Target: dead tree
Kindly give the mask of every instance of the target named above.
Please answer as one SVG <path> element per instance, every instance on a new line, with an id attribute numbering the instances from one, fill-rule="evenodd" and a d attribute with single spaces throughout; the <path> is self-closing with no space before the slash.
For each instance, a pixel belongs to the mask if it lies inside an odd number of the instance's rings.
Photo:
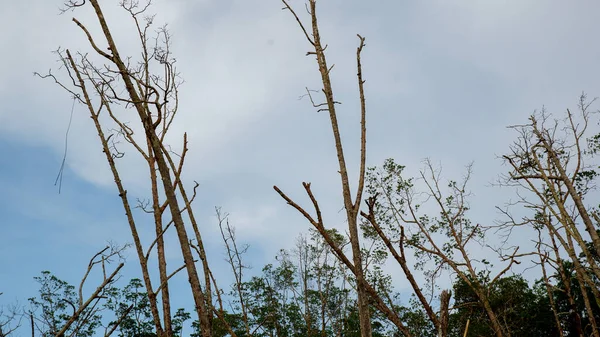
<path id="1" fill-rule="evenodd" d="M 21 326 L 22 319 L 24 315 L 22 308 L 18 304 L 9 305 L 0 307 L 0 337 L 8 337 Z M 2 294 L 0 291 L 0 297 Z"/>
<path id="2" fill-rule="evenodd" d="M 191 191 L 184 184 L 181 177 L 187 152 L 187 135 L 183 135 L 183 143 L 179 153 L 174 153 L 164 140 L 178 110 L 178 88 L 181 83 L 170 47 L 170 35 L 165 27 L 158 29 L 156 36 L 151 36 L 154 17 L 146 14 L 151 2 L 121 1 L 119 6 L 130 15 L 137 36 L 140 59 L 122 56 L 98 0 L 70 0 L 65 3 L 64 12 L 91 5 L 102 33 L 102 38 L 94 37 L 83 23 L 73 17 L 73 21 L 87 38 L 94 55 L 86 53 L 73 53 L 68 49 L 58 51 L 68 76 L 68 81 L 61 81 L 51 73 L 42 76 L 52 78 L 88 109 L 124 208 L 143 276 L 157 335 L 172 337 L 169 279 L 180 270 L 186 270 L 202 336 L 210 337 L 214 315 L 221 317 L 213 305 L 212 295 L 215 284 L 210 271 L 199 228 L 191 205 L 195 198 L 197 183 Z M 148 201 L 138 201 L 137 208 L 152 216 L 155 230 L 155 239 L 149 244 L 142 243 L 131 200 L 121 176 L 117 162 L 125 155 L 120 143 L 124 139 L 147 163 L 151 196 Z M 171 229 L 175 231 L 183 258 L 183 265 L 173 269 L 167 267 L 164 246 L 164 234 Z M 159 280 L 157 284 L 152 281 L 148 263 L 153 251 L 158 261 Z M 193 232 L 187 232 L 186 217 Z M 201 262 L 201 271 L 197 270 L 196 260 Z M 94 58 L 99 58 L 102 64 L 94 63 Z"/>
<path id="3" fill-rule="evenodd" d="M 338 258 L 348 267 L 355 277 L 358 302 L 359 317 L 361 336 L 368 337 L 372 335 L 369 304 L 370 298 L 374 303 L 375 307 L 382 311 L 406 336 L 411 335 L 393 311 L 377 294 L 374 288 L 366 282 L 363 258 L 361 252 L 359 229 L 359 216 L 364 187 L 366 166 L 366 105 L 364 91 L 364 82 L 362 74 L 361 53 L 365 45 L 365 38 L 359 35 L 359 45 L 356 52 L 357 74 L 360 102 L 361 128 L 360 163 L 356 194 L 353 198 L 351 190 L 336 109 L 338 103 L 335 99 L 330 76 L 333 66 L 328 65 L 325 52 L 326 47 L 321 40 L 316 9 L 316 0 L 309 0 L 307 7 L 310 17 L 310 23 L 306 26 L 286 0 L 282 0 L 284 5 L 284 9 L 289 11 L 294 17 L 312 48 L 306 55 L 314 55 L 316 59 L 323 86 L 321 90 L 325 98 L 325 102 L 317 103 L 313 100 L 312 94 L 308 90 L 308 95 L 314 107 L 319 111 L 324 111 L 328 113 L 335 144 L 341 182 L 341 188 L 348 227 L 352 257 L 348 257 L 330 236 L 327 230 L 317 201 L 310 188 L 310 183 L 303 183 L 304 188 L 312 203 L 316 213 L 316 219 L 278 188 L 274 186 L 277 193 L 302 214 L 318 231 L 333 250 Z"/>
<path id="4" fill-rule="evenodd" d="M 247 299 L 244 295 L 244 271 L 249 268 L 243 261 L 243 256 L 248 250 L 248 245 L 239 245 L 236 239 L 235 228 L 230 225 L 228 217 L 228 214 L 223 214 L 220 208 L 216 208 L 216 214 L 221 234 L 226 251 L 226 260 L 232 270 L 234 281 L 232 286 L 233 290 L 233 295 L 239 303 L 239 308 L 241 311 L 241 317 L 244 324 L 245 332 L 247 336 L 253 336 L 250 327 L 249 316 L 247 308 Z M 222 299 L 219 295 L 218 300 L 220 306 L 220 310 L 224 311 Z"/>
<path id="5" fill-rule="evenodd" d="M 307 55 L 315 55 L 323 85 L 322 91 L 325 97 L 326 103 L 312 104 L 321 111 L 327 111 L 330 118 L 336 149 L 342 186 L 342 194 L 346 211 L 352 251 L 352 264 L 357 282 L 357 290 L 360 326 L 362 336 L 371 337 L 371 327 L 369 306 L 359 240 L 358 227 L 358 219 L 364 183 L 366 152 L 366 108 L 364 94 L 361 63 L 360 58 L 365 39 L 359 35 L 360 44 L 357 50 L 357 59 L 358 77 L 361 105 L 361 146 L 360 153 L 361 159 L 360 170 L 356 197 L 352 198 L 346 163 L 337 117 L 334 95 L 330 77 L 331 68 L 327 64 L 324 47 L 321 41 L 316 11 L 316 0 L 309 0 L 309 11 L 311 18 L 310 28 L 312 32 L 310 36 L 305 26 L 287 2 L 283 0 L 285 8 L 291 12 L 296 19 L 313 49 Z M 295 207 L 303 214 L 308 215 L 305 211 L 290 200 L 282 191 L 275 187 L 276 191 L 291 205 Z M 317 214 L 319 220 L 312 222 L 320 232 L 326 233 L 322 222 L 321 215 Z M 316 201 L 310 191 L 310 184 L 304 183 L 305 187 L 316 208 Z"/>
<path id="6" fill-rule="evenodd" d="M 590 135 L 590 129 L 592 113 L 590 107 L 594 100 L 588 101 L 584 93 L 580 98 L 577 114 L 568 110 L 562 118 L 554 118 L 544 110 L 531 116 L 527 124 L 510 126 L 518 133 L 518 138 L 512 145 L 509 153 L 502 157 L 511 169 L 500 181 L 501 185 L 517 187 L 519 198 L 514 204 L 526 207 L 533 212 L 533 216 L 526 216 L 519 220 L 512 217 L 507 209 L 502 210 L 509 219 L 501 225 L 509 229 L 520 226 L 531 226 L 541 233 L 536 244 L 541 266 L 546 274 L 545 268 L 554 268 L 568 289 L 571 281 L 562 266 L 565 259 L 574 265 L 575 278 L 580 287 L 591 328 L 591 335 L 600 337 L 600 330 L 592 312 L 592 303 L 600 299 L 600 292 L 597 281 L 600 277 L 600 268 L 597 257 L 600 256 L 599 219 L 597 206 L 586 205 L 585 198 L 594 187 L 594 182 L 598 174 L 591 163 L 598 150 L 598 135 Z M 574 302 L 567 288 L 570 304 L 574 307 Z M 547 287 L 551 286 L 546 275 Z M 591 298 L 586 289 L 590 289 Z M 589 148 L 585 143 L 589 140 Z"/>

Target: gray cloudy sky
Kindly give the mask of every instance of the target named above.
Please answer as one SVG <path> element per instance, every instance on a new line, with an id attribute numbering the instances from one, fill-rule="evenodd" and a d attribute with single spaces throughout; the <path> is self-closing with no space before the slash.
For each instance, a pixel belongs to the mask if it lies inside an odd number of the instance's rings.
<path id="1" fill-rule="evenodd" d="M 422 167 L 422 159 L 428 157 L 443 165 L 446 178 L 460 178 L 467 163 L 474 161 L 472 214 L 475 222 L 490 223 L 499 216 L 493 207 L 507 201 L 510 195 L 488 184 L 503 170 L 497 157 L 506 150 L 514 135 L 504 126 L 524 122 L 529 114 L 545 105 L 549 111 L 559 113 L 575 105 L 582 90 L 595 97 L 600 94 L 598 67 L 600 48 L 597 43 L 599 3 L 593 0 L 572 2 L 543 0 L 495 1 L 394 1 L 324 0 L 319 3 L 322 38 L 329 45 L 328 62 L 335 65 L 333 76 L 345 144 L 350 165 L 357 163 L 359 123 L 355 63 L 356 33 L 368 38 L 363 57 L 368 109 L 368 165 L 378 165 L 391 156 L 414 174 Z M 238 230 L 238 239 L 252 246 L 248 257 L 257 272 L 281 248 L 289 248 L 298 234 L 310 226 L 271 189 L 276 184 L 297 200 L 306 203 L 300 182 L 309 180 L 327 212 L 327 224 L 343 229 L 342 206 L 334 149 L 327 114 L 315 112 L 306 99 L 299 100 L 306 88 L 319 89 L 319 76 L 314 58 L 304 56 L 309 47 L 291 15 L 281 10 L 281 2 L 273 0 L 155 0 L 156 23 L 169 23 L 179 70 L 186 82 L 181 88 L 179 118 L 171 133 L 179 136 L 187 130 L 190 144 L 185 180 L 200 182 L 197 208 L 216 268 L 225 274 L 214 216 L 214 206 L 222 206 Z M 88 9 L 57 15 L 61 0 L 1 1 L 0 124 L 0 197 L 0 291 L 5 293 L 1 301 L 27 298 L 37 291 L 32 277 L 47 269 L 72 282 L 78 282 L 89 257 L 111 239 L 122 243 L 130 240 L 122 209 L 87 112 L 82 106 L 76 106 L 69 136 L 67 164 L 61 195 L 53 184 L 60 165 L 72 101 L 68 95 L 52 83 L 32 76 L 33 71 L 59 73 L 57 58 L 51 51 L 59 47 L 89 52 L 85 37 L 70 19 L 74 15 L 99 38 L 97 23 Z M 113 1 L 103 1 L 106 15 L 125 55 L 135 53 L 135 38 L 127 31 L 132 26 Z M 129 190 L 143 197 L 145 167 L 130 154 L 120 164 Z M 126 273 L 131 277 L 138 271 L 133 251 Z M 303 13 L 303 1 L 290 0 Z M 177 258 L 177 248 L 172 249 L 173 260 Z M 170 138 L 175 147 L 181 139 Z M 400 277 L 397 287 L 406 286 Z"/>

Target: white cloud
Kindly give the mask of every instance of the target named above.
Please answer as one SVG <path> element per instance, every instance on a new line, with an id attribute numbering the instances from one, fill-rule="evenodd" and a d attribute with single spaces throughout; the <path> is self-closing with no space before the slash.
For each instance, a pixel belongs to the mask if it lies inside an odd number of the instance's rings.
<path id="1" fill-rule="evenodd" d="M 443 163 L 448 179 L 460 176 L 463 165 L 475 159 L 474 193 L 474 218 L 493 219 L 493 206 L 505 200 L 506 192 L 484 187 L 500 169 L 494 155 L 504 150 L 513 136 L 503 128 L 505 124 L 522 122 L 531 111 L 545 103 L 553 111 L 575 105 L 580 90 L 594 90 L 600 83 L 595 69 L 600 50 L 593 42 L 598 28 L 596 2 L 569 3 L 538 1 L 503 2 L 443 1 L 408 3 L 389 1 L 376 6 L 367 1 L 321 1 L 320 18 L 324 40 L 329 44 L 329 63 L 334 65 L 334 88 L 340 101 L 339 114 L 352 178 L 356 175 L 358 114 L 355 62 L 356 32 L 368 38 L 363 58 L 369 116 L 369 164 L 380 164 L 384 157 L 394 157 L 415 172 L 424 156 Z M 169 21 L 179 68 L 186 82 L 181 88 L 180 114 L 168 142 L 179 149 L 183 131 L 188 132 L 190 152 L 185 173 L 186 179 L 202 181 L 200 211 L 208 215 L 215 204 L 230 212 L 242 242 L 258 243 L 273 251 L 292 243 L 297 233 L 310 225 L 270 189 L 274 183 L 308 207 L 300 181 L 309 181 L 327 213 L 328 225 L 344 229 L 343 216 L 337 212 L 341 206 L 336 160 L 327 114 L 315 112 L 307 100 L 296 101 L 306 88 L 319 89 L 319 75 L 313 58 L 304 56 L 309 46 L 290 14 L 280 10 L 278 1 L 156 1 L 157 23 Z M 59 46 L 90 51 L 87 41 L 70 19 L 74 14 L 101 40 L 96 21 L 88 9 L 56 16 L 58 1 L 8 1 L 0 13 L 0 29 L 16 33 L 0 35 L 0 45 L 7 47 L 0 65 L 0 98 L 5 102 L 0 112 L 1 137 L 17 143 L 45 147 L 60 159 L 71 106 L 70 97 L 50 82 L 34 78 L 30 73 L 51 68 L 58 74 L 56 57 L 48 52 Z M 101 189 L 115 189 L 86 110 L 77 105 L 70 133 L 68 164 L 72 171 Z M 125 55 L 136 55 L 136 40 L 128 34 L 130 23 L 113 2 L 106 2 L 105 13 Z M 131 150 L 119 164 L 130 189 L 143 196 L 146 168 Z M 203 226 L 214 229 L 206 215 Z M 302 1 L 293 2 L 303 12 Z"/>

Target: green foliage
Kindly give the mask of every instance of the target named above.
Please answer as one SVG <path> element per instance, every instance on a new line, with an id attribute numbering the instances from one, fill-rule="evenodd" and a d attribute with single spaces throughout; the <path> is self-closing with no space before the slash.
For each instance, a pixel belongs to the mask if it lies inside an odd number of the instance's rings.
<path id="1" fill-rule="evenodd" d="M 490 305 L 511 336 L 519 337 L 534 336 L 558 336 L 556 325 L 547 296 L 538 289 L 530 288 L 526 280 L 521 276 L 516 275 L 499 279 L 490 286 L 489 278 L 479 279 L 479 283 L 483 285 L 490 295 Z M 476 336 L 492 336 L 494 333 L 488 317 L 478 298 L 464 280 L 458 278 L 454 285 L 454 306 L 458 309 L 451 314 L 450 332 L 452 336 L 462 336 L 467 320 L 470 320 L 469 335 Z"/>
<path id="2" fill-rule="evenodd" d="M 405 166 L 398 164 L 392 159 L 386 159 L 381 168 L 369 168 L 366 175 L 367 191 L 372 197 L 376 197 L 374 213 L 377 222 L 391 242 L 401 242 L 408 248 L 415 248 L 410 251 L 416 258 L 415 267 L 431 276 L 432 271 L 438 272 L 448 267 L 446 259 L 459 261 L 463 259 L 462 254 L 458 254 L 460 247 L 484 237 L 480 227 L 472 222 L 467 216 L 470 209 L 467 200 L 469 194 L 465 189 L 469 178 L 470 170 L 463 181 L 449 181 L 444 190 L 437 170 L 428 161 L 419 179 L 404 176 Z M 367 223 L 363 223 L 361 228 L 365 236 L 378 241 L 378 233 Z M 429 202 L 438 210 L 437 215 L 425 214 L 422 207 Z M 401 228 L 404 228 L 406 237 L 401 236 Z M 380 241 L 379 248 L 387 251 Z M 416 186 L 417 182 L 421 183 L 421 191 Z"/>
<path id="3" fill-rule="evenodd" d="M 152 337 L 156 335 L 147 294 L 141 280 L 133 279 L 122 289 L 115 287 L 109 287 L 102 293 L 102 297 L 106 300 L 104 304 L 91 306 L 83 311 L 77 320 L 66 332 L 65 336 L 91 337 L 96 335 L 107 326 L 112 327 L 119 318 L 123 317 L 115 333 L 118 337 Z M 42 271 L 41 276 L 33 277 L 40 284 L 39 295 L 29 299 L 37 328 L 42 337 L 53 337 L 65 324 L 79 307 L 79 298 L 76 292 L 75 287 L 53 275 L 48 271 Z M 184 323 L 191 318 L 190 314 L 183 309 L 178 309 L 172 319 L 173 337 L 182 337 Z M 102 318 L 111 320 L 107 325 L 103 324 Z"/>
<path id="4" fill-rule="evenodd" d="M 280 265 L 276 267 L 271 264 L 266 265 L 262 271 L 262 276 L 253 277 L 250 281 L 244 284 L 245 295 L 248 299 L 247 306 L 252 319 L 252 325 L 260 327 L 260 332 L 255 336 L 268 336 L 275 335 L 284 337 L 299 336 L 306 336 L 306 326 L 302 323 L 303 316 L 297 303 L 291 299 L 293 295 L 291 289 L 296 288 L 298 284 L 294 277 L 297 271 L 296 267 L 289 262 L 283 261 Z"/>
<path id="5" fill-rule="evenodd" d="M 579 328 L 587 335 L 591 335 L 590 326 L 590 318 L 586 311 L 583 297 L 582 290 L 576 278 L 574 267 L 572 262 L 568 261 L 563 261 L 562 265 L 568 281 L 574 303 L 571 305 L 567 296 L 567 288 L 565 282 L 557 275 L 553 276 L 558 280 L 554 288 L 553 295 L 558 310 L 561 314 L 562 324 L 564 327 L 564 331 L 570 335 L 576 335 Z M 585 290 L 590 299 L 593 314 L 596 321 L 600 323 L 600 303 L 596 300 L 594 300 L 594 296 L 590 288 L 587 286 Z M 600 289 L 600 283 L 596 278 L 596 286 Z"/>
<path id="6" fill-rule="evenodd" d="M 58 278 L 48 271 L 43 271 L 40 276 L 34 277 L 40 287 L 37 297 L 33 297 L 28 299 L 31 306 L 31 314 L 34 315 L 36 328 L 43 337 L 54 337 L 79 308 L 79 298 L 74 287 L 67 282 Z M 100 325 L 101 317 L 94 308 L 86 308 L 72 326 L 66 331 L 66 335 L 74 335 L 84 337 L 91 337 Z"/>
<path id="7" fill-rule="evenodd" d="M 125 316 L 121 321 L 117 330 L 119 337 L 149 337 L 156 336 L 155 327 L 151 312 L 150 304 L 148 296 L 144 286 L 140 279 L 134 278 L 122 289 L 113 288 L 112 296 L 108 301 L 107 307 L 113 311 L 115 319 Z M 184 336 L 182 334 L 184 323 L 192 317 L 184 308 L 179 308 L 172 317 L 172 329 L 174 337 Z M 115 325 L 116 321 L 110 322 Z"/>
<path id="8" fill-rule="evenodd" d="M 429 318 L 426 314 L 421 305 L 415 298 L 411 298 L 410 303 L 412 307 L 400 307 L 398 311 L 402 320 L 409 330 L 413 336 L 428 337 L 436 337 L 437 333 L 433 324 Z"/>
<path id="9" fill-rule="evenodd" d="M 113 310 L 117 318 L 123 316 L 126 311 L 131 307 L 129 312 L 119 325 L 118 332 L 118 337 L 150 337 L 155 335 L 154 326 L 150 309 L 149 300 L 143 284 L 140 279 L 133 279 L 122 289 L 113 289 L 113 296 L 108 303 L 108 307 Z"/>
<path id="10" fill-rule="evenodd" d="M 356 301 L 349 307 L 349 311 L 343 322 L 343 328 L 340 335 L 346 337 L 361 337 L 360 325 L 358 313 L 358 307 Z M 382 323 L 380 315 L 377 315 L 377 313 L 373 312 L 372 323 L 372 337 L 384 337 L 389 336 L 388 332 L 384 323 Z"/>
<path id="11" fill-rule="evenodd" d="M 222 315 L 226 321 L 238 337 L 249 337 L 246 333 L 244 322 L 241 314 L 232 314 L 225 311 L 220 311 L 220 315 Z M 226 326 L 221 320 L 217 319 L 213 319 L 212 323 L 212 327 L 213 337 L 223 337 L 230 336 L 229 331 Z M 200 323 L 196 320 L 191 323 L 192 331 L 190 334 L 190 337 L 201 337 L 202 335 L 200 329 Z"/>
<path id="12" fill-rule="evenodd" d="M 172 326 L 173 336 L 176 337 L 182 337 L 183 327 L 184 323 L 188 320 L 191 319 L 191 315 L 185 309 L 181 308 L 179 308 L 173 316 L 172 321 Z"/>

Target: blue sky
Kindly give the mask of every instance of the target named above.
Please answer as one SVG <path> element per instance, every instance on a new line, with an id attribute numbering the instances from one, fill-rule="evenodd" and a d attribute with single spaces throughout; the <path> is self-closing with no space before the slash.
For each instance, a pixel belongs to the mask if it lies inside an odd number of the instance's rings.
<path id="1" fill-rule="evenodd" d="M 529 114 L 545 105 L 550 112 L 560 113 L 575 106 L 582 90 L 592 97 L 600 95 L 598 64 L 600 51 L 597 41 L 599 3 L 591 0 L 574 2 L 542 0 L 499 1 L 382 1 L 334 0 L 319 2 L 322 37 L 329 45 L 329 64 L 335 63 L 333 86 L 341 105 L 339 113 L 350 166 L 358 162 L 358 106 L 355 73 L 356 32 L 367 37 L 363 60 L 368 109 L 368 165 L 378 165 L 390 156 L 416 174 L 426 156 L 443 165 L 445 178 L 460 178 L 467 163 L 474 161 L 472 213 L 475 222 L 490 223 L 499 217 L 493 207 L 509 200 L 510 192 L 488 186 L 503 169 L 497 157 L 506 150 L 514 136 L 505 126 L 524 122 Z M 228 279 L 214 216 L 215 205 L 231 214 L 231 224 L 237 227 L 238 239 L 252 246 L 247 258 L 257 273 L 282 248 L 290 248 L 298 234 L 307 231 L 309 224 L 271 190 L 274 184 L 304 204 L 301 181 L 310 181 L 326 212 L 328 226 L 344 228 L 335 155 L 327 114 L 315 112 L 306 99 L 299 100 L 305 88 L 319 88 L 319 77 L 314 59 L 304 56 L 309 47 L 290 14 L 281 10 L 279 1 L 157 0 L 151 10 L 157 13 L 157 22 L 169 22 L 180 72 L 186 81 L 181 90 L 179 120 L 173 126 L 171 144 L 178 147 L 183 131 L 188 131 L 190 152 L 184 178 L 189 183 L 196 179 L 201 185 L 196 205 L 215 270 Z M 0 183 L 0 281 L 1 303 L 25 299 L 37 291 L 32 278 L 45 269 L 73 283 L 77 283 L 90 256 L 111 240 L 121 243 L 130 241 L 123 211 L 86 110 L 76 105 L 69 137 L 69 148 L 61 195 L 53 184 L 61 162 L 71 103 L 69 96 L 50 82 L 32 76 L 32 72 L 59 71 L 53 51 L 59 46 L 76 50 L 89 50 L 83 35 L 69 19 L 74 15 L 97 35 L 96 22 L 87 10 L 57 16 L 60 0 L 3 1 L 0 19 L 2 54 L 0 65 Z M 117 1 L 105 1 L 105 13 L 123 47 L 122 54 L 133 53 L 128 23 L 116 6 Z M 144 168 L 132 153 L 120 162 L 129 192 L 145 196 Z M 124 275 L 135 276 L 139 268 L 132 250 Z M 177 248 L 172 247 L 172 267 L 178 266 Z M 400 289 L 409 286 L 399 277 L 396 286 Z M 302 9 L 302 0 L 290 2 Z"/>

